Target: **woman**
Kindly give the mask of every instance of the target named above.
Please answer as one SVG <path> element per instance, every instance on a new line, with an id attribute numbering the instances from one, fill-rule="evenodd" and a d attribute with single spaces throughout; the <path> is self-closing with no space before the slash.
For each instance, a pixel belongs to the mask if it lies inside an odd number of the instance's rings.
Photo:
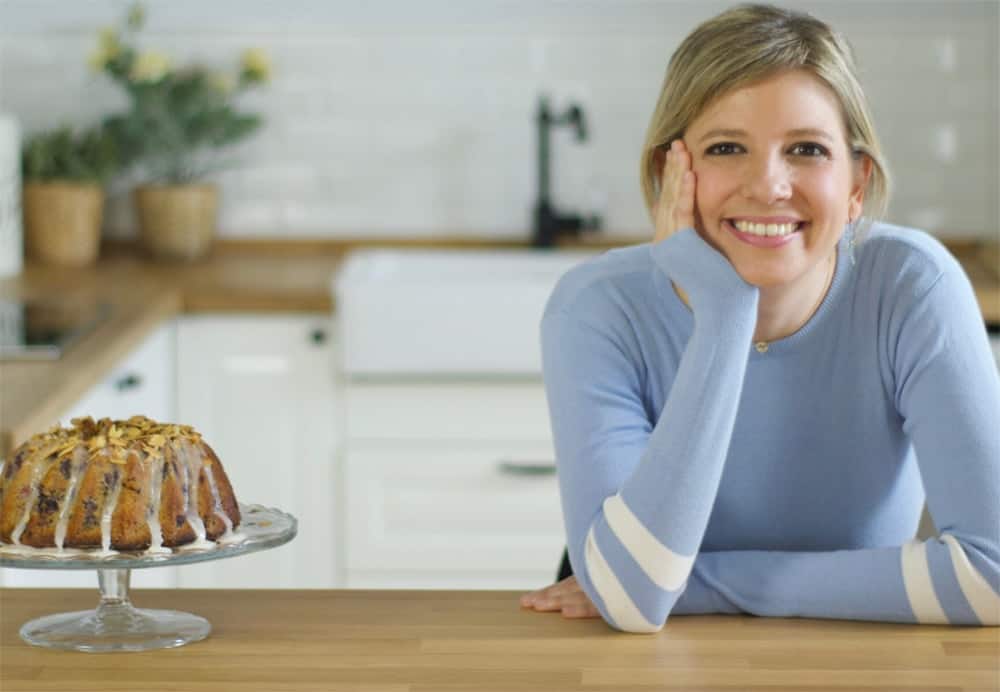
<path id="1" fill-rule="evenodd" d="M 674 53 L 641 157 L 643 186 L 656 229 L 654 243 L 608 253 L 569 272 L 552 293 L 542 323 L 543 367 L 558 461 L 569 554 L 575 576 L 523 597 L 522 606 L 576 617 L 599 615 L 618 630 L 658 631 L 671 614 L 722 613 L 981 625 L 1000 625 L 1000 382 L 973 292 L 959 265 L 936 240 L 921 232 L 872 222 L 886 206 L 886 170 L 846 42 L 811 16 L 766 6 L 743 6 L 701 24 Z M 913 541 L 925 494 L 939 535 L 925 542 Z"/>

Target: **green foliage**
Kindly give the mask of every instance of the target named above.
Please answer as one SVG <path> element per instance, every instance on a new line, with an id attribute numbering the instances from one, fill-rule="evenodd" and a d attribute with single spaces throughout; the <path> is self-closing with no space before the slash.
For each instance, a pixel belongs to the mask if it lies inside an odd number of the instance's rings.
<path id="1" fill-rule="evenodd" d="M 102 32 L 97 50 L 91 58 L 91 65 L 102 71 L 125 90 L 129 100 L 129 110 L 106 119 L 106 127 L 116 140 L 126 164 L 140 164 L 151 182 L 182 183 L 196 181 L 218 166 L 213 159 L 214 151 L 238 143 L 257 131 L 262 122 L 258 115 L 237 110 L 233 102 L 242 92 L 267 80 L 270 69 L 266 56 L 256 49 L 244 53 L 242 63 L 235 78 L 223 73 L 209 71 L 205 66 L 195 65 L 175 70 L 169 57 L 156 51 L 138 52 L 131 42 L 141 28 L 144 14 L 140 5 L 133 5 L 121 32 L 107 29 Z"/>
<path id="2" fill-rule="evenodd" d="M 104 183 L 119 170 L 121 164 L 117 138 L 106 128 L 98 126 L 75 133 L 68 125 L 53 130 L 36 133 L 26 140 L 22 148 L 22 174 L 25 182 L 40 182 L 63 181 Z"/>

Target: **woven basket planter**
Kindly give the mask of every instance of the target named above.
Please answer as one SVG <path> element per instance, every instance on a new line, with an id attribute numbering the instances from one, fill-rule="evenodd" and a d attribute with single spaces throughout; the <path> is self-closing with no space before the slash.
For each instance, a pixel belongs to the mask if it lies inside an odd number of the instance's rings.
<path id="1" fill-rule="evenodd" d="M 98 256 L 103 215 L 104 197 L 103 188 L 96 184 L 65 182 L 30 182 L 23 185 L 23 207 L 26 251 L 29 257 L 41 263 L 64 266 L 85 266 L 94 263 Z"/>
<path id="2" fill-rule="evenodd" d="M 215 185 L 208 184 L 193 185 L 142 185 L 133 190 L 133 201 L 139 224 L 140 240 L 148 255 L 155 259 L 171 261 L 191 261 L 203 258 L 209 254 L 216 232 L 218 201 L 218 191 Z"/>

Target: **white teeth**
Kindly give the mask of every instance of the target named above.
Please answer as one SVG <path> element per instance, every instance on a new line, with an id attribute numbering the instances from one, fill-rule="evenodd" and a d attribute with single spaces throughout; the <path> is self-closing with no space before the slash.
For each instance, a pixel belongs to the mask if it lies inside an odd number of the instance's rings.
<path id="1" fill-rule="evenodd" d="M 764 224 L 740 220 L 736 220 L 732 222 L 735 227 L 742 232 L 748 233 L 760 236 L 782 236 L 787 235 L 795 231 L 798 227 L 798 223 L 768 224 Z"/>

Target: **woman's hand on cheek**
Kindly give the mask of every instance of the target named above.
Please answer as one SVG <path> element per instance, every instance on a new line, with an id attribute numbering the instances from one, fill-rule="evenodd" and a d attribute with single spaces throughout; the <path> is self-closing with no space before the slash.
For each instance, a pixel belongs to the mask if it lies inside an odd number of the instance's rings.
<path id="1" fill-rule="evenodd" d="M 588 618 L 599 617 L 600 613 L 580 586 L 575 576 L 571 576 L 563 580 L 544 588 L 523 595 L 520 600 L 521 607 L 541 612 L 560 612 L 565 618 Z"/>
<path id="2" fill-rule="evenodd" d="M 682 229 L 695 226 L 695 175 L 692 169 L 692 158 L 681 139 L 673 140 L 665 153 L 661 177 L 660 194 L 654 210 L 655 228 L 654 242 L 661 241 Z"/>

